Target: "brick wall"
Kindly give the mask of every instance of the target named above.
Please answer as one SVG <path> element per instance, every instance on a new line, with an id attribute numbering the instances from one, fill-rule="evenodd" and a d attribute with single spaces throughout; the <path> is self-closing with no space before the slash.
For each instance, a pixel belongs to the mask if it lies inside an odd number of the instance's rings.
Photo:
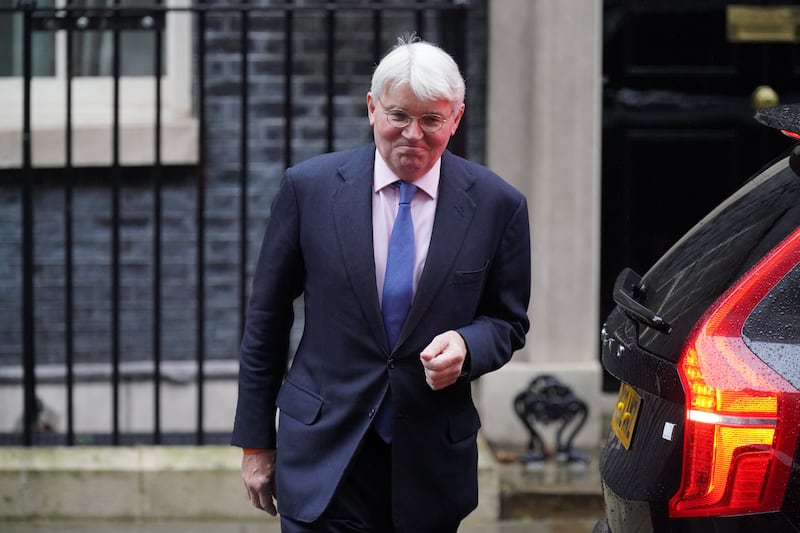
<path id="1" fill-rule="evenodd" d="M 37 363 L 63 363 L 65 355 L 65 210 L 70 209 L 72 224 L 74 358 L 78 363 L 102 363 L 111 360 L 112 198 L 109 169 L 77 169 L 71 182 L 59 169 L 38 172 L 34 186 L 34 222 L 35 350 Z M 248 287 L 270 206 L 284 169 L 284 112 L 292 113 L 291 163 L 326 151 L 326 11 L 297 11 L 294 16 L 292 105 L 289 111 L 284 104 L 284 17 L 255 12 L 250 16 L 250 52 L 248 58 L 248 168 L 246 184 L 246 283 Z M 205 296 L 204 352 L 207 359 L 235 359 L 240 329 L 240 217 L 241 181 L 240 14 L 231 12 L 208 15 L 206 38 L 206 132 L 204 282 Z M 161 172 L 161 294 L 160 317 L 162 359 L 193 360 L 197 349 L 197 185 L 201 175 L 198 168 L 168 167 Z M 154 202 L 154 186 L 150 168 L 125 169 L 119 192 L 120 239 L 119 348 L 122 361 L 151 361 L 153 353 Z M 371 141 L 365 101 L 374 61 L 392 45 L 398 35 L 415 29 L 415 18 L 412 12 L 389 12 L 382 18 L 382 51 L 373 51 L 372 12 L 350 11 L 336 16 L 335 48 L 334 149 L 343 149 Z M 0 368 L 20 365 L 22 350 L 22 245 L 21 184 L 17 170 L 0 173 Z M 483 160 L 486 35 L 485 10 L 477 9 L 468 22 L 466 67 L 468 116 L 467 153 L 473 160 Z M 425 12 L 423 37 L 436 42 L 439 36 L 433 12 Z M 326 2 L 298 1 L 299 6 L 321 5 Z M 71 183 L 71 205 L 67 205 L 67 183 Z M 472 1 L 474 8 L 484 6 L 486 1 Z M 338 2 L 343 7 L 362 2 Z M 409 3 L 385 1 L 383 5 Z"/>

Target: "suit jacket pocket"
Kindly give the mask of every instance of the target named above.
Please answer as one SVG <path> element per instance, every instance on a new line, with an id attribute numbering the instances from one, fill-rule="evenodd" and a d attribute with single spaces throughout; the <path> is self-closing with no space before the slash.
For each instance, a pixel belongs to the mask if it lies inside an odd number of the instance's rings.
<path id="1" fill-rule="evenodd" d="M 478 414 L 474 406 L 470 406 L 470 408 L 451 416 L 449 423 L 449 435 L 451 442 L 455 443 L 473 436 L 477 433 L 481 426 L 480 419 Z"/>
<path id="2" fill-rule="evenodd" d="M 285 381 L 279 391 L 276 401 L 277 407 L 284 413 L 307 425 L 314 423 L 317 419 L 324 403 L 323 399 L 315 394 L 300 387 L 289 381 Z"/>
<path id="3" fill-rule="evenodd" d="M 453 284 L 467 284 L 479 282 L 483 279 L 487 270 L 489 263 L 488 259 L 485 264 L 480 268 L 476 270 L 464 271 L 455 271 L 453 277 Z"/>

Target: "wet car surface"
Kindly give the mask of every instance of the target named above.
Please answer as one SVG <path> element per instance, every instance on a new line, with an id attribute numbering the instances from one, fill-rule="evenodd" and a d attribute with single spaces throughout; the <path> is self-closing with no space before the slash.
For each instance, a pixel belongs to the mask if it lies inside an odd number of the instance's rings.
<path id="1" fill-rule="evenodd" d="M 694 227 L 642 276 L 628 268 L 619 274 L 614 289 L 615 309 L 609 314 L 602 332 L 602 364 L 621 384 L 610 436 L 601 453 L 600 468 L 607 516 L 596 525 L 595 532 L 787 532 L 800 531 L 800 389 L 800 143 L 769 164 Z M 800 131 L 800 106 L 784 106 L 759 112 L 758 121 L 789 134 Z"/>

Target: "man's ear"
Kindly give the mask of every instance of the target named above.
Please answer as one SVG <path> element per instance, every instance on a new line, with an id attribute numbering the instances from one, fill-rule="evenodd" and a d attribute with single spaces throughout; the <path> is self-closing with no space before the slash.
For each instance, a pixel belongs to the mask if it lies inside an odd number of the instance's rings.
<path id="1" fill-rule="evenodd" d="M 376 110 L 375 107 L 375 102 L 372 93 L 368 92 L 366 96 L 367 104 L 368 116 L 370 125 L 373 126 L 374 124 L 374 115 Z"/>
<path id="2" fill-rule="evenodd" d="M 460 123 L 460 121 L 463 116 L 465 109 L 465 105 L 466 104 L 462 103 L 459 108 L 452 121 L 451 136 L 455 135 L 456 132 Z"/>

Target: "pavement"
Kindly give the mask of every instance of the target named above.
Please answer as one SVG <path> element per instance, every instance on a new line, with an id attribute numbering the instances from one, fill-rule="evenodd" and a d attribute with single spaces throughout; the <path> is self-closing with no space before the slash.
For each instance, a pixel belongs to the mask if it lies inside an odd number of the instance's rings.
<path id="1" fill-rule="evenodd" d="M 525 464 L 519 461 L 519 451 L 495 449 L 500 473 L 500 519 L 491 522 L 466 520 L 458 533 L 591 533 L 594 525 L 603 513 L 597 459 L 591 456 L 586 464 L 566 464 L 553 460 L 532 464 Z M 267 516 L 262 519 L 242 520 L 81 520 L 53 520 L 5 521 L 0 517 L 0 530 L 4 533 L 263 533 L 281 533 L 278 521 Z"/>
<path id="2" fill-rule="evenodd" d="M 0 532 L 12 533 L 280 533 L 278 520 L 256 512 L 240 516 L 212 512 L 217 499 L 224 510 L 236 505 L 221 497 L 226 494 L 240 495 L 241 488 L 237 473 L 239 456 L 231 459 L 229 449 L 148 449 L 137 451 L 145 457 L 136 465 L 137 449 L 116 450 L 110 457 L 132 469 L 128 472 L 117 465 L 105 465 L 99 472 L 90 464 L 90 475 L 62 461 L 34 454 L 36 465 L 9 470 L 0 504 Z M 552 459 L 537 463 L 524 463 L 520 459 L 524 450 L 498 449 L 488 446 L 485 455 L 490 457 L 498 475 L 492 481 L 494 500 L 499 500 L 495 512 L 481 514 L 480 509 L 465 519 L 458 533 L 591 533 L 594 525 L 604 514 L 596 452 L 588 451 L 586 462 L 565 463 Z M 189 477 L 181 469 L 180 458 L 191 455 L 188 467 L 191 472 L 199 461 L 211 469 Z M 127 502 L 129 498 L 114 498 L 115 491 L 121 494 L 148 496 L 140 502 Z M 130 503 L 149 509 L 148 513 L 132 514 L 128 508 Z M 97 453 L 92 448 L 71 458 L 89 464 L 87 453 Z M 29 514 L 9 512 L 31 505 Z M 6 449 L 5 463 L 12 463 L 12 450 Z M 73 516 L 65 513 L 76 509 L 83 513 Z M 23 458 L 30 460 L 30 451 L 24 450 Z M 42 492 L 48 486 L 56 492 L 46 494 Z M 64 471 L 51 468 L 58 463 Z M 129 487 L 124 483 L 139 480 Z"/>
<path id="3" fill-rule="evenodd" d="M 219 522 L 214 521 L 196 522 L 179 521 L 157 522 L 142 522 L 134 523 L 114 521 L 70 522 L 32 522 L 16 523 L 0 522 L 0 528 L 5 533 L 188 533 L 280 533 L 280 528 L 276 521 Z M 459 533 L 591 533 L 595 521 L 587 519 L 561 519 L 547 519 L 500 521 L 494 524 L 473 525 L 460 528 Z"/>

